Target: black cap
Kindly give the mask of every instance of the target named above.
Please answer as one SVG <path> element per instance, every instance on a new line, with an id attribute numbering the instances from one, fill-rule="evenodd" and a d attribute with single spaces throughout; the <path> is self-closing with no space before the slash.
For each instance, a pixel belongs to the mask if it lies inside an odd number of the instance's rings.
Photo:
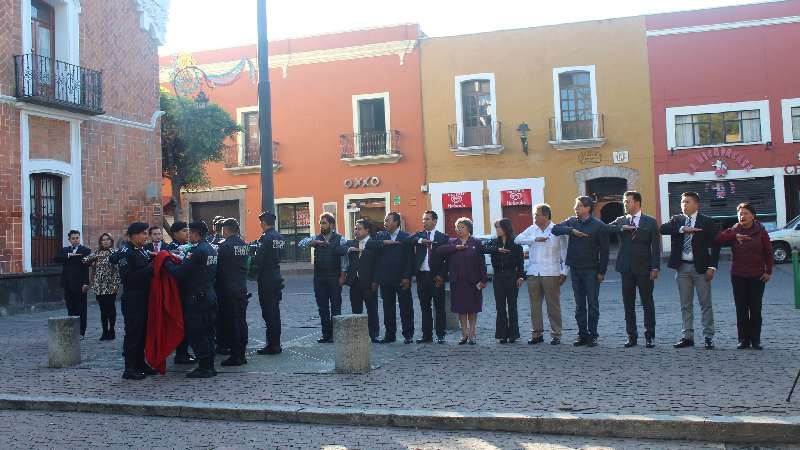
<path id="1" fill-rule="evenodd" d="M 221 225 L 224 227 L 234 227 L 238 228 L 240 226 L 238 221 L 234 218 L 227 218 L 221 221 Z"/>
<path id="2" fill-rule="evenodd" d="M 142 222 L 134 222 L 129 225 L 127 230 L 127 234 L 129 237 L 142 232 L 146 232 L 149 228 L 149 224 Z"/>
<path id="3" fill-rule="evenodd" d="M 205 222 L 201 221 L 196 221 L 189 223 L 189 225 L 188 226 L 190 230 L 195 231 L 199 233 L 203 236 L 205 236 L 208 232 L 208 228 Z"/>
<path id="4" fill-rule="evenodd" d="M 182 230 L 188 227 L 187 223 L 182 221 L 177 221 L 172 224 L 170 228 L 170 232 L 174 233 Z"/>
<path id="5" fill-rule="evenodd" d="M 276 216 L 274 213 L 267 211 L 260 213 L 258 217 L 261 221 L 263 221 L 267 218 L 269 218 L 273 220 L 273 222 L 276 218 Z"/>

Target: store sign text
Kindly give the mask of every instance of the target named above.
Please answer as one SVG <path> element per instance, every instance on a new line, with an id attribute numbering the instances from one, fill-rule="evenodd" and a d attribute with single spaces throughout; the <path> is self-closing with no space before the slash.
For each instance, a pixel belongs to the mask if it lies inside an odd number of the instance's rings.
<path id="1" fill-rule="evenodd" d="M 699 170 L 706 162 L 711 161 L 710 165 L 714 168 L 715 174 L 720 177 L 727 175 L 728 167 L 726 159 L 731 159 L 737 163 L 744 171 L 749 171 L 755 167 L 742 152 L 735 151 L 730 148 L 723 148 L 717 147 L 712 149 L 708 149 L 695 156 L 693 161 L 689 165 L 689 173 L 693 174 Z"/>
<path id="2" fill-rule="evenodd" d="M 457 193 L 448 193 L 442 194 L 442 201 L 443 209 L 449 209 L 472 208 L 471 192 L 459 192 Z"/>
<path id="3" fill-rule="evenodd" d="M 344 187 L 348 189 L 355 189 L 363 187 L 376 187 L 380 185 L 380 179 L 376 176 L 369 177 L 349 179 L 344 179 Z"/>
<path id="4" fill-rule="evenodd" d="M 532 197 L 530 189 L 523 189 L 521 190 L 513 190 L 501 191 L 501 206 L 517 206 L 532 205 Z"/>

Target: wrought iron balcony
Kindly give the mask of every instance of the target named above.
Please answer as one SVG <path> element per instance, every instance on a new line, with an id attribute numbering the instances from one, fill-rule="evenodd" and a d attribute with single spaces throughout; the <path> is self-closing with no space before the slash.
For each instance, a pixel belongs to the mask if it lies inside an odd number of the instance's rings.
<path id="1" fill-rule="evenodd" d="M 28 102 L 90 115 L 98 115 L 104 113 L 102 106 L 102 72 L 89 69 L 40 55 L 31 53 L 14 56 L 15 66 L 16 98 Z"/>
<path id="2" fill-rule="evenodd" d="M 225 146 L 223 150 L 224 162 L 225 169 L 242 172 L 251 172 L 260 171 L 261 167 L 260 149 L 258 143 L 249 143 L 242 146 L 235 145 Z M 273 159 L 273 170 L 277 171 L 281 164 L 279 158 L 279 142 L 273 141 L 272 145 Z"/>
<path id="3" fill-rule="evenodd" d="M 565 149 L 594 148 L 602 146 L 605 142 L 604 127 L 604 118 L 603 114 L 574 114 L 570 115 L 565 115 L 560 118 L 551 117 L 549 120 L 549 142 L 555 149 Z"/>
<path id="4" fill-rule="evenodd" d="M 501 128 L 501 122 L 495 121 L 488 125 L 484 126 L 464 126 L 461 124 L 451 124 L 448 128 L 450 149 L 457 155 L 467 155 L 498 154 L 503 151 Z"/>
<path id="5" fill-rule="evenodd" d="M 392 163 L 398 161 L 401 157 L 399 146 L 400 133 L 397 129 L 387 131 L 368 131 L 360 133 L 348 134 L 344 134 L 340 135 L 340 149 L 341 159 L 347 163 L 353 165 L 375 164 L 382 163 Z"/>

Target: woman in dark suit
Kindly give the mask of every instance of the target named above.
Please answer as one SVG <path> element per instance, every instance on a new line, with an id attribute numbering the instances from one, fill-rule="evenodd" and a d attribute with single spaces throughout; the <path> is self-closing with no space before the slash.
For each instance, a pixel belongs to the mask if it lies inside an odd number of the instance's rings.
<path id="1" fill-rule="evenodd" d="M 450 239 L 448 243 L 439 247 L 437 253 L 448 260 L 447 270 L 450 282 L 451 298 L 451 311 L 458 314 L 462 335 L 458 345 L 468 343 L 475 346 L 477 319 L 477 315 L 482 309 L 482 291 L 486 286 L 488 280 L 481 243 L 476 239 L 472 237 L 473 224 L 470 219 L 462 217 L 455 222 L 457 238 Z"/>
<path id="2" fill-rule="evenodd" d="M 769 236 L 765 228 L 756 218 L 755 208 L 747 201 L 737 206 L 738 223 L 718 234 L 716 242 L 721 245 L 730 245 L 732 249 L 731 279 L 737 316 L 738 349 L 745 349 L 751 346 L 756 350 L 761 350 L 762 301 L 765 284 L 771 277 L 773 265 L 772 249 Z"/>
<path id="3" fill-rule="evenodd" d="M 513 343 L 520 337 L 518 324 L 517 303 L 519 288 L 525 279 L 523 247 L 514 243 L 514 236 L 512 224 L 510 219 L 504 218 L 494 223 L 497 237 L 484 245 L 484 252 L 490 254 L 493 271 L 493 287 L 497 313 L 495 338 L 502 344 Z"/>

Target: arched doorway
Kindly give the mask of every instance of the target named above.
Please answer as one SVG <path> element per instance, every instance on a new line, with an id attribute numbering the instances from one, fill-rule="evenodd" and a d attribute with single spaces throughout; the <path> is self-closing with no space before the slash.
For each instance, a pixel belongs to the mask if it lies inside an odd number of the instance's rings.
<path id="1" fill-rule="evenodd" d="M 622 202 L 622 195 L 627 189 L 627 179 L 618 177 L 602 177 L 592 179 L 586 181 L 586 193 L 595 200 L 594 216 L 606 223 L 610 223 L 618 217 L 624 214 L 624 208 Z M 617 238 L 616 234 L 611 234 L 610 239 L 612 244 L 617 242 Z"/>

